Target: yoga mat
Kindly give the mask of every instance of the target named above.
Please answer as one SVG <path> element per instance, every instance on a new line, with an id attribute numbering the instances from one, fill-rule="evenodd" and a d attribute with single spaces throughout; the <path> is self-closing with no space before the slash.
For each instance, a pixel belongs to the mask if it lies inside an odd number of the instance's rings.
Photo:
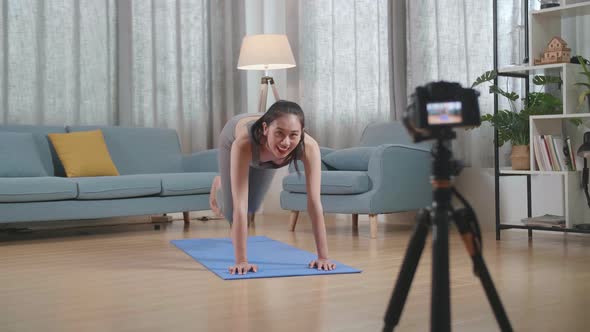
<path id="1" fill-rule="evenodd" d="M 224 280 L 282 277 L 336 274 L 358 273 L 362 271 L 332 260 L 336 265 L 336 269 L 331 271 L 321 271 L 307 266 L 317 255 L 269 238 L 264 236 L 248 237 L 247 252 L 249 263 L 258 265 L 258 272 L 241 275 L 229 273 L 228 268 L 234 264 L 234 253 L 231 238 L 211 238 L 174 240 L 170 241 L 173 245 L 182 250 L 198 262 Z"/>

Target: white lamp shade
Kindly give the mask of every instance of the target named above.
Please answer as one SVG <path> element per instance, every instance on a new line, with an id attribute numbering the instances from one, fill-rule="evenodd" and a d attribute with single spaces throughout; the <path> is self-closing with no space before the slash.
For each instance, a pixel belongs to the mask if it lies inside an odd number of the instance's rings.
<path id="1" fill-rule="evenodd" d="M 294 58 L 286 35 L 272 34 L 255 35 L 245 36 L 242 42 L 237 68 L 244 70 L 267 70 L 291 68 L 296 66 Z"/>

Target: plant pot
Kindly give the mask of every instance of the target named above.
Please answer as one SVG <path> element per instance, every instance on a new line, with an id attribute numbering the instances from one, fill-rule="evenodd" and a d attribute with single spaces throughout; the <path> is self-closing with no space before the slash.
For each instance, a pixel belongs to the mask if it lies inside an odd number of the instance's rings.
<path id="1" fill-rule="evenodd" d="M 511 157 L 512 169 L 515 170 L 530 170 L 530 149 L 529 145 L 517 145 L 512 147 Z"/>

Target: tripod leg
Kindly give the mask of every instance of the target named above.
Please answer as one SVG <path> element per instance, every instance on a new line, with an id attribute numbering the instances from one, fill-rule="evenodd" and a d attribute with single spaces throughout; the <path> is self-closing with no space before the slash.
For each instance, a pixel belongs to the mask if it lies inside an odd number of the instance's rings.
<path id="1" fill-rule="evenodd" d="M 426 209 L 421 209 L 418 213 L 417 218 L 417 222 L 403 261 L 394 290 L 389 303 L 384 320 L 385 323 L 383 331 L 393 331 L 394 327 L 398 324 L 415 272 L 425 244 L 425 240 L 428 233 L 428 228 L 430 225 L 430 212 Z"/>
<path id="2" fill-rule="evenodd" d="M 449 257 L 448 230 L 450 219 L 449 210 L 439 205 L 434 211 L 433 230 L 432 263 L 432 288 L 431 311 L 431 331 L 450 332 L 450 296 Z"/>
<path id="3" fill-rule="evenodd" d="M 474 221 L 473 217 L 466 209 L 462 209 L 455 212 L 455 222 L 463 240 L 466 248 L 472 260 L 474 267 L 474 273 L 479 277 L 500 328 L 504 332 L 509 332 L 513 331 L 507 315 L 505 311 L 490 275 L 482 255 L 481 254 L 481 243 L 478 238 L 474 236 L 469 223 L 467 220 Z"/>

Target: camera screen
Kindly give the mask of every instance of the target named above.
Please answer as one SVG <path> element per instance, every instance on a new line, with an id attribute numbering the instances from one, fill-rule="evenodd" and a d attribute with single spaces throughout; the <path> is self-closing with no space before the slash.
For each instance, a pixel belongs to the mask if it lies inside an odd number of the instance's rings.
<path id="1" fill-rule="evenodd" d="M 462 108 L 460 101 L 452 101 L 448 102 L 437 102 L 427 103 L 426 107 L 428 116 L 427 121 L 429 125 L 438 125 L 453 124 L 462 123 L 462 116 L 461 112 Z"/>

